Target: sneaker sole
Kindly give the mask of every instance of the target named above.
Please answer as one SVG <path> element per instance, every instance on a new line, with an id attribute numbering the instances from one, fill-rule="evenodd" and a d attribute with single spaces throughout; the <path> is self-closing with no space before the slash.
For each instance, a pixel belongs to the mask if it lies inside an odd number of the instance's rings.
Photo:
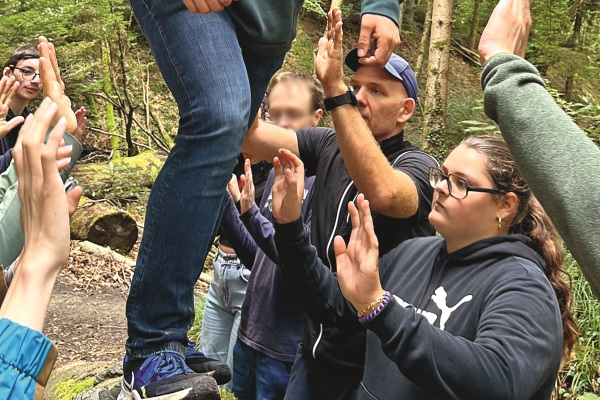
<path id="1" fill-rule="evenodd" d="M 207 385 L 206 382 L 199 382 L 195 387 L 186 389 L 176 392 L 149 398 L 140 397 L 142 396 L 135 390 L 130 392 L 125 386 L 123 381 L 120 394 L 118 395 L 117 400 L 142 400 L 146 399 L 161 400 L 219 400 L 221 399 L 219 391 L 216 385 Z"/>
<path id="2" fill-rule="evenodd" d="M 209 372 L 197 372 L 205 375 L 210 376 L 214 378 L 218 385 L 223 385 L 231 381 L 232 377 L 231 371 L 227 365 L 223 365 L 218 367 L 214 370 Z"/>

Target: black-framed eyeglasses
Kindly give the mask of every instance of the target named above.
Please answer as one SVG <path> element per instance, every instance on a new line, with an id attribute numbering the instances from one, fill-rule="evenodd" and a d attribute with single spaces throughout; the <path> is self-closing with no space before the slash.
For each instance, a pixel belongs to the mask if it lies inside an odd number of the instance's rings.
<path id="1" fill-rule="evenodd" d="M 14 66 L 10 66 L 10 68 L 19 70 L 21 73 L 24 79 L 30 81 L 34 80 L 36 75 L 41 78 L 40 73 L 32 69 L 26 68 L 22 68 Z"/>
<path id="2" fill-rule="evenodd" d="M 504 190 L 476 187 L 470 186 L 467 180 L 461 176 L 453 174 L 444 174 L 439 168 L 429 167 L 429 181 L 432 187 L 435 188 L 437 184 L 444 180 L 448 181 L 448 189 L 451 196 L 458 199 L 465 199 L 470 191 L 505 195 L 507 192 Z"/>

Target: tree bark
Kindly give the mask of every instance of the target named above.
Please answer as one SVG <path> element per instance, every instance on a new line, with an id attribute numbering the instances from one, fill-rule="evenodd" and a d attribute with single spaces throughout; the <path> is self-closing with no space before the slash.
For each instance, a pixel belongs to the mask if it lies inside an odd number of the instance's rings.
<path id="1" fill-rule="evenodd" d="M 580 39 L 582 23 L 583 11 L 583 7 L 584 3 L 582 1 L 576 11 L 572 35 L 571 36 L 568 45 L 571 49 L 575 52 L 579 51 L 580 45 Z M 570 72 L 566 79 L 565 86 L 565 101 L 572 101 L 573 95 L 573 91 L 575 75 L 574 67 Z"/>
<path id="2" fill-rule="evenodd" d="M 77 164 L 71 173 L 79 182 L 83 189 L 85 196 L 95 199 L 135 199 L 139 193 L 141 188 L 151 188 L 167 156 L 150 151 L 139 153 L 136 157 L 125 157 L 100 164 Z"/>
<path id="3" fill-rule="evenodd" d="M 429 48 L 431 29 L 432 16 L 433 4 L 433 0 L 427 0 L 427 9 L 423 28 L 423 32 L 419 48 L 419 51 L 415 69 L 414 69 L 417 80 L 422 72 L 423 65 L 429 54 Z"/>
<path id="4" fill-rule="evenodd" d="M 453 0 L 434 0 L 432 14 L 431 43 L 430 41 L 427 83 L 427 90 L 424 109 L 424 129 L 423 134 L 424 148 L 440 161 L 445 157 L 445 138 L 447 107 L 447 81 L 448 73 L 453 11 L 454 7 Z"/>
<path id="5" fill-rule="evenodd" d="M 103 90 L 107 97 L 111 97 L 113 91 L 110 77 L 111 73 L 110 50 L 107 43 L 103 39 L 101 49 L 101 62 L 104 76 L 103 81 Z M 109 101 L 105 101 L 106 127 L 107 131 L 111 133 L 116 133 L 116 124 L 113 104 Z M 118 136 L 111 136 L 110 141 L 110 146 L 113 151 L 113 158 L 119 158 L 121 155 L 119 148 Z"/>
<path id="6" fill-rule="evenodd" d="M 403 7 L 405 4 L 404 13 L 404 21 L 411 31 L 412 30 L 414 29 L 414 16 L 416 4 L 416 0 L 405 0 L 402 4 Z"/>
<path id="7" fill-rule="evenodd" d="M 79 203 L 79 206 L 71 219 L 71 235 L 73 239 L 86 240 L 104 246 L 108 246 L 113 249 L 127 253 L 132 249 L 138 237 L 137 223 L 133 217 L 125 211 L 120 209 L 105 201 L 95 202 L 83 196 Z"/>
<path id="8" fill-rule="evenodd" d="M 398 26 L 399 33 L 401 33 L 402 29 L 404 16 L 405 8 L 406 3 L 403 1 L 400 5 L 399 9 L 399 13 Z"/>
<path id="9" fill-rule="evenodd" d="M 471 20 L 471 25 L 468 43 L 467 47 L 471 50 L 475 50 L 475 44 L 477 36 L 479 21 L 479 17 L 481 2 L 483 0 L 474 0 L 474 8 Z"/>

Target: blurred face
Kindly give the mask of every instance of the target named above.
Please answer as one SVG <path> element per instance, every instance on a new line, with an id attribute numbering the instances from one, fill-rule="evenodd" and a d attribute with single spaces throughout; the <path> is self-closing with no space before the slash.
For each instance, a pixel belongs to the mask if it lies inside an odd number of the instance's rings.
<path id="1" fill-rule="evenodd" d="M 15 100 L 26 103 L 36 98 L 42 90 L 42 86 L 40 78 L 37 74 L 30 80 L 26 79 L 22 74 L 30 72 L 39 72 L 40 62 L 39 64 L 39 59 L 28 59 L 26 60 L 19 60 L 12 71 L 6 67 L 5 71 L 5 75 L 9 76 L 13 75 L 20 85 L 15 96 Z"/>
<path id="2" fill-rule="evenodd" d="M 360 66 L 349 83 L 354 89 L 358 104 L 358 110 L 377 141 L 380 142 L 400 132 L 405 124 L 414 112 L 414 100 L 408 98 L 404 84 L 383 69 L 371 66 Z"/>
<path id="3" fill-rule="evenodd" d="M 269 114 L 271 122 L 288 129 L 297 130 L 305 128 L 317 126 L 322 114 L 322 110 L 313 110 L 312 95 L 310 90 L 306 83 L 299 81 L 290 80 L 279 83 L 272 88 L 268 97 Z"/>
<path id="4" fill-rule="evenodd" d="M 497 199 L 493 194 L 470 191 L 464 199 L 458 199 L 450 196 L 447 180 L 443 180 L 436 185 L 433 196 L 432 209 L 429 215 L 429 220 L 434 227 L 446 240 L 448 251 L 452 252 L 467 246 L 482 239 L 508 233 L 509 219 L 512 211 L 504 199 Z M 460 144 L 448 157 L 441 167 L 444 174 L 454 174 L 464 177 L 470 186 L 495 189 L 493 181 L 487 174 L 485 164 L 486 160 L 484 156 L 473 149 Z M 498 216 L 506 221 L 502 230 L 498 229 Z"/>

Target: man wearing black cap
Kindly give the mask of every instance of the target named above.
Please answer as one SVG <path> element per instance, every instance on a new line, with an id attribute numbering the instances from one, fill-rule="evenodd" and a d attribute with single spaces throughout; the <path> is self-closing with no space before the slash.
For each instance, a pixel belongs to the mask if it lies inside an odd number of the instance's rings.
<path id="1" fill-rule="evenodd" d="M 380 240 L 380 255 L 384 254 L 403 240 L 414 237 L 432 235 L 434 231 L 426 218 L 431 208 L 432 189 L 428 182 L 428 167 L 439 165 L 432 157 L 414 147 L 403 138 L 403 127 L 413 114 L 418 93 L 417 83 L 413 71 L 405 60 L 393 53 L 384 68 L 361 64 L 356 49 L 351 50 L 345 59 L 346 65 L 356 72 L 347 88 L 343 81 L 341 12 L 335 8 L 328 16 L 330 38 L 321 38 L 315 64 L 316 73 L 323 85 L 326 97 L 325 106 L 332 116 L 335 129 L 313 128 L 294 132 L 257 121 L 245 138 L 243 152 L 265 159 L 272 159 L 279 148 L 286 148 L 299 155 L 304 163 L 308 176 L 315 175 L 311 240 L 323 262 L 335 271 L 335 259 L 333 251 L 333 239 L 337 234 L 349 239 L 351 226 L 347 213 L 347 203 L 354 200 L 359 192 L 364 193 L 376 215 L 374 219 L 375 232 Z M 365 359 L 365 335 L 362 326 L 343 327 L 321 324 L 319 315 L 308 307 L 303 307 L 307 315 L 302 340 L 294 365 L 286 399 L 306 399 L 311 398 L 346 399 L 358 390 Z M 301 305 L 306 304 L 300 292 L 294 292 L 295 297 Z"/>

